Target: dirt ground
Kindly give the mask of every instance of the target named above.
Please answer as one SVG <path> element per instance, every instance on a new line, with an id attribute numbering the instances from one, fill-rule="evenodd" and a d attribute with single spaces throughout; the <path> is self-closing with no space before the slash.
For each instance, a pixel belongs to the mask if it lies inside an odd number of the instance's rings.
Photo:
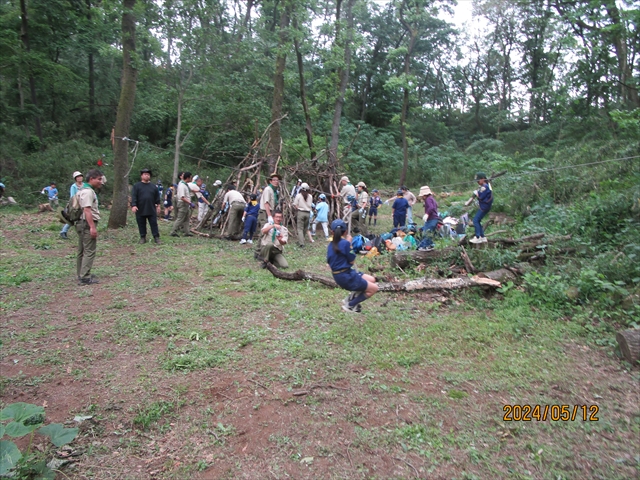
<path id="1" fill-rule="evenodd" d="M 80 288 L 73 279 L 76 235 L 68 243 L 58 239 L 50 213 L 3 216 L 1 264 L 5 278 L 0 286 L 2 406 L 21 401 L 45 406 L 47 421 L 80 427 L 80 435 L 68 448 L 52 449 L 35 436 L 35 450 L 69 461 L 56 478 L 137 479 L 186 478 L 202 479 L 409 478 L 639 478 L 640 430 L 638 371 L 623 367 L 615 356 L 576 335 L 551 342 L 549 376 L 540 371 L 528 378 L 513 372 L 513 387 L 492 374 L 465 376 L 466 365 L 496 362 L 499 348 L 485 348 L 476 336 L 459 345 L 459 356 L 436 344 L 414 361 L 382 363 L 346 343 L 346 337 L 371 328 L 366 319 L 335 313 L 332 320 L 321 320 L 340 293 L 331 291 L 331 304 L 314 298 L 325 287 L 280 285 L 255 263 L 248 250 L 215 239 L 170 239 L 163 224 L 163 246 L 135 245 L 135 229 L 100 233 L 95 271 L 102 283 Z M 504 422 L 504 404 L 598 405 L 599 422 Z M 471 315 L 462 296 L 444 306 L 430 305 L 415 296 L 384 294 L 395 304 L 389 318 L 410 310 L 413 331 L 435 324 L 443 318 Z M 194 355 L 213 350 L 224 357 L 199 368 L 182 368 L 179 358 L 200 359 Z M 231 276 L 233 269 L 252 271 L 249 284 Z M 322 342 L 310 343 L 315 321 L 324 336 Z M 383 298 L 366 305 L 369 310 L 382 309 Z M 526 336 L 522 341 L 521 355 L 528 356 Z M 177 325 L 170 321 L 178 311 L 183 317 Z M 390 343 L 404 334 L 398 332 L 388 336 Z M 175 369 L 162 367 L 177 357 Z M 79 423 L 73 420 L 76 415 L 91 417 Z M 224 257 L 224 249 L 233 249 L 233 257 Z M 32 280 L 19 282 L 20 274 L 29 275 Z M 211 258 L 196 260 L 210 250 Z M 544 357 L 533 363 L 544 368 Z M 279 288 L 275 298 L 268 288 Z M 364 333 L 371 342 L 375 332 Z"/>

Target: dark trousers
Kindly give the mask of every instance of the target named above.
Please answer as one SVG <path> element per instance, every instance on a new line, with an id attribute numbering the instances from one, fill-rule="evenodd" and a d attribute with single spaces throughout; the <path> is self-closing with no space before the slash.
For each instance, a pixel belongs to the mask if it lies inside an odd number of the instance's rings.
<path id="1" fill-rule="evenodd" d="M 136 219 L 139 231 L 140 237 L 146 237 L 147 233 L 147 229 L 146 224 L 148 220 L 152 235 L 155 239 L 159 237 L 159 233 L 156 214 L 150 215 L 140 215 L 136 213 Z"/>
<path id="2" fill-rule="evenodd" d="M 96 255 L 97 239 L 91 238 L 89 225 L 86 221 L 81 220 L 76 223 L 76 230 L 78 234 L 79 241 L 77 253 L 77 277 L 81 279 L 87 280 L 91 278 L 91 269 Z M 95 223 L 97 229 L 97 221 Z"/>
<path id="3" fill-rule="evenodd" d="M 488 211 L 479 210 L 476 214 L 473 219 L 473 222 L 475 230 L 475 236 L 480 238 L 485 236 L 484 235 L 484 231 L 482 226 L 480 222 L 484 217 L 486 215 L 490 212 Z"/>
<path id="4" fill-rule="evenodd" d="M 393 215 L 393 224 L 394 228 L 403 227 L 405 226 L 406 222 L 406 212 L 404 215 L 400 215 L 396 214 Z"/>
<path id="5" fill-rule="evenodd" d="M 248 215 L 245 217 L 244 228 L 242 238 L 249 240 L 252 240 L 257 226 L 257 217 Z"/>

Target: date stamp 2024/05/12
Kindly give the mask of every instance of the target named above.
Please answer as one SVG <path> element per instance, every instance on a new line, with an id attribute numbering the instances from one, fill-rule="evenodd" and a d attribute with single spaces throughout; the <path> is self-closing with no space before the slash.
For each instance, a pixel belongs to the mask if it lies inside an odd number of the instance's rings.
<path id="1" fill-rule="evenodd" d="M 547 421 L 548 419 L 552 421 L 573 421 L 577 420 L 590 421 L 599 421 L 598 415 L 599 407 L 596 405 L 531 405 L 527 404 L 521 405 L 516 404 L 512 405 L 508 404 L 503 407 L 504 414 L 503 421 Z"/>

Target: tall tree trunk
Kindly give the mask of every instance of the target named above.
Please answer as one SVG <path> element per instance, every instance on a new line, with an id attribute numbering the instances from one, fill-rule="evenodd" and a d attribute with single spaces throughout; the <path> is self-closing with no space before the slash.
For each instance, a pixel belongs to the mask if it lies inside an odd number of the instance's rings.
<path id="1" fill-rule="evenodd" d="M 135 102 L 137 75 L 137 69 L 132 56 L 136 50 L 136 38 L 135 34 L 136 20 L 133 11 L 137 0 L 123 0 L 122 34 L 123 50 L 123 70 L 121 91 L 116 119 L 115 132 L 116 139 L 114 153 L 114 177 L 113 204 L 108 226 L 111 229 L 125 227 L 128 209 L 128 197 L 129 193 L 128 178 L 129 167 L 128 162 L 128 142 L 120 139 L 128 136 L 131 118 Z"/>
<path id="2" fill-rule="evenodd" d="M 408 144 L 406 126 L 406 122 L 408 114 L 409 104 L 409 87 L 408 85 L 403 88 L 403 100 L 400 123 L 401 136 L 403 152 L 403 165 L 400 177 L 399 184 L 404 185 L 406 180 L 408 168 L 408 162 L 409 158 L 408 153 Z M 409 28 L 410 37 L 408 50 L 404 59 L 404 69 L 405 81 L 407 81 L 410 73 L 410 65 L 412 52 L 417 40 L 417 31 Z"/>
<path id="3" fill-rule="evenodd" d="M 626 40 L 626 28 L 621 22 L 620 13 L 614 1 L 608 0 L 605 5 L 610 19 L 614 27 L 610 30 L 617 57 L 619 73 L 618 72 L 622 101 L 631 108 L 640 108 L 640 100 L 634 77 L 628 60 L 628 56 Z"/>
<path id="4" fill-rule="evenodd" d="M 303 58 L 300 49 L 299 41 L 297 36 L 294 36 L 294 44 L 297 60 L 299 75 L 301 101 L 305 117 L 305 132 L 310 151 L 310 157 L 312 161 L 316 159 L 316 152 L 313 139 L 313 134 L 310 114 L 306 94 L 303 63 Z M 297 31 L 298 26 L 297 21 L 294 17 L 294 27 Z"/>
<path id="5" fill-rule="evenodd" d="M 89 123 L 90 131 L 93 132 L 96 123 L 95 112 L 95 82 L 94 61 L 93 46 L 89 45 L 88 62 L 88 70 L 89 92 Z M 87 17 L 90 26 L 92 17 L 91 12 L 92 5 L 91 4 L 91 0 L 86 0 L 87 10 Z"/>
<path id="6" fill-rule="evenodd" d="M 22 87 L 21 74 L 21 70 L 19 67 L 18 71 L 17 82 L 19 97 L 19 101 L 20 111 L 23 116 L 24 114 L 24 95 Z M 27 138 L 30 136 L 30 132 L 28 122 L 25 120 L 24 126 L 25 130 L 25 134 Z"/>
<path id="7" fill-rule="evenodd" d="M 184 93 L 181 89 L 179 95 L 178 102 L 176 134 L 175 139 L 174 166 L 172 181 L 173 184 L 177 183 L 178 177 L 180 151 L 181 143 L 180 144 L 181 138 L 182 110 Z"/>
<path id="8" fill-rule="evenodd" d="M 335 104 L 328 155 L 330 165 L 330 169 L 334 171 L 337 166 L 337 154 L 339 142 L 340 124 L 344 102 L 344 98 L 349 77 L 351 58 L 351 45 L 353 33 L 353 15 L 352 11 L 355 0 L 348 0 L 347 7 L 347 30 L 344 42 L 344 63 L 343 67 L 339 69 L 339 87 Z M 339 25 L 340 10 L 340 0 L 337 3 L 336 23 Z M 338 42 L 339 27 L 337 27 L 336 38 Z"/>
<path id="9" fill-rule="evenodd" d="M 281 140 L 280 119 L 282 116 L 282 110 L 284 94 L 284 73 L 286 65 L 286 57 L 285 48 L 288 38 L 288 28 L 290 20 L 290 7 L 288 3 L 283 6 L 280 20 L 280 24 L 278 48 L 278 52 L 276 60 L 276 67 L 274 81 L 274 92 L 272 106 L 272 113 L 271 120 L 273 124 L 270 131 L 267 162 L 269 169 L 269 173 L 274 171 L 281 152 Z"/>
<path id="10" fill-rule="evenodd" d="M 21 40 L 27 52 L 30 52 L 30 48 L 28 32 L 28 14 L 26 4 L 26 0 L 20 0 L 21 14 Z M 35 108 L 38 109 L 38 104 L 36 94 L 36 88 L 35 79 L 31 71 L 29 73 L 29 81 L 31 100 Z M 41 121 L 39 115 L 34 116 L 36 134 L 40 141 L 42 150 L 44 146 L 43 137 L 41 126 Z"/>

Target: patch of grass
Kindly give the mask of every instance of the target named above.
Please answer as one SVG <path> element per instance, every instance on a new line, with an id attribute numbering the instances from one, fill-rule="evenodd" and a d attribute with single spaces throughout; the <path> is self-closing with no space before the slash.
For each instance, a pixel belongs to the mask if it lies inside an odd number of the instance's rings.
<path id="1" fill-rule="evenodd" d="M 184 347 L 178 351 L 168 351 L 162 363 L 162 368 L 171 371 L 190 371 L 224 365 L 233 361 L 238 361 L 240 355 L 235 351 L 228 349 L 209 349 L 205 346 L 195 345 L 189 345 L 188 347 Z"/>
<path id="2" fill-rule="evenodd" d="M 133 420 L 133 424 L 145 430 L 149 428 L 153 424 L 157 423 L 164 417 L 169 416 L 174 413 L 176 406 L 174 402 L 166 401 L 156 401 L 139 408 Z"/>

